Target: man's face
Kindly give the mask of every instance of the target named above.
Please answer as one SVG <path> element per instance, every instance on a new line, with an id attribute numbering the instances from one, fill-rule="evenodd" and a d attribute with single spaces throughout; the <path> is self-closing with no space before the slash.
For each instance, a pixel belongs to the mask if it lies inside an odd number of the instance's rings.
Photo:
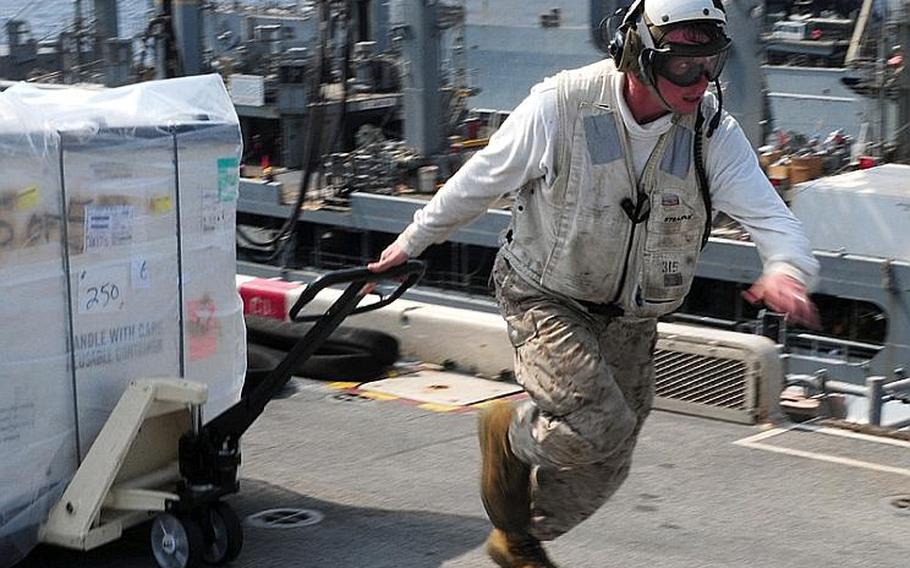
<path id="1" fill-rule="evenodd" d="M 675 84 L 658 74 L 656 74 L 656 86 L 666 102 L 671 108 L 673 112 L 685 114 L 693 112 L 697 110 L 699 103 L 707 88 L 709 81 L 706 75 L 702 74 L 698 81 L 691 85 L 683 87 Z M 664 41 L 669 43 L 685 45 L 699 45 L 708 41 L 707 37 L 690 29 L 680 28 L 670 32 L 665 36 Z"/>

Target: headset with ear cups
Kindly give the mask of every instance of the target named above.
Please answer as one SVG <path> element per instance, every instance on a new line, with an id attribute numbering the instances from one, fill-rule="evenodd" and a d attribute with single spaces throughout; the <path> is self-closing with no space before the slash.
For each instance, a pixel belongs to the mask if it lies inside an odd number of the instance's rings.
<path id="1" fill-rule="evenodd" d="M 625 49 L 629 42 L 629 33 L 634 27 L 636 18 L 643 12 L 644 0 L 636 0 L 628 6 L 619 8 L 610 16 L 603 19 L 600 24 L 600 31 L 599 36 L 606 45 L 606 51 L 612 58 L 617 68 L 622 70 L 622 61 Z M 621 22 L 614 32 L 612 37 L 607 44 L 606 40 L 615 18 L 621 18 Z"/>
<path id="2" fill-rule="evenodd" d="M 646 25 L 641 20 L 645 11 L 645 0 L 634 0 L 630 5 L 618 8 L 613 14 L 601 20 L 596 38 L 598 48 L 609 55 L 615 62 L 617 69 L 625 72 L 638 66 L 631 61 L 623 62 L 623 57 L 628 55 L 628 47 L 635 42 L 643 42 L 646 47 L 651 43 L 650 33 Z M 722 0 L 708 0 L 719 12 L 725 12 Z M 610 38 L 610 32 L 613 27 L 613 23 L 618 18 L 622 19 Z M 708 9 L 704 9 L 705 17 L 709 13 Z M 649 38 L 641 38 L 645 34 L 649 34 Z M 667 21 L 668 16 L 664 15 L 663 20 Z M 649 61 L 644 61 L 646 68 Z"/>

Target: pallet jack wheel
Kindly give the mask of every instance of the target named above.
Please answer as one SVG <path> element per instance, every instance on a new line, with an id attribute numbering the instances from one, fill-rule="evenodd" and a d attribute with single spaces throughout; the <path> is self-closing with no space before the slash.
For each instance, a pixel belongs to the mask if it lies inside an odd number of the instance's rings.
<path id="1" fill-rule="evenodd" d="M 179 517 L 169 513 L 162 513 L 153 520 L 151 531 L 151 548 L 156 561 L 161 568 L 197 568 L 201 565 L 205 548 L 205 542 L 201 526 L 195 519 L 183 516 Z"/>
<path id="2" fill-rule="evenodd" d="M 226 503 L 219 502 L 208 509 L 205 521 L 206 541 L 207 545 L 202 559 L 208 564 L 215 565 L 221 565 L 236 559 L 240 552 L 243 544 L 243 535 L 241 521 L 231 506 Z"/>

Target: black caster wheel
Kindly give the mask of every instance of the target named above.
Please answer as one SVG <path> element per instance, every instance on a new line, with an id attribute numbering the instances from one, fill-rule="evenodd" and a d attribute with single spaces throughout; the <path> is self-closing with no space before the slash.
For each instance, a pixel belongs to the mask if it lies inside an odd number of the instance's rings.
<path id="1" fill-rule="evenodd" d="M 204 535 L 206 544 L 203 559 L 207 564 L 220 565 L 227 563 L 238 557 L 243 544 L 243 537 L 241 521 L 231 506 L 220 501 L 209 508 L 204 518 Z"/>
<path id="2" fill-rule="evenodd" d="M 153 520 L 150 537 L 152 551 L 159 568 L 197 568 L 202 564 L 205 545 L 202 528 L 195 519 L 187 517 L 179 517 L 169 513 L 164 513 L 159 515 Z"/>

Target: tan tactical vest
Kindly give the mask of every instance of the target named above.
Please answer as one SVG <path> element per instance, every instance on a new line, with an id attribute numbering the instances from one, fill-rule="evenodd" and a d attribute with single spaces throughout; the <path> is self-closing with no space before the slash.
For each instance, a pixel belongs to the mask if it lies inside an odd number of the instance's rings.
<path id="1" fill-rule="evenodd" d="M 691 285 L 700 251 L 706 215 L 693 158 L 696 113 L 674 116 L 672 127 L 661 136 L 637 184 L 626 130 L 614 100 L 613 82 L 623 78 L 609 59 L 586 67 L 561 73 L 556 77 L 558 106 L 556 178 L 551 188 L 541 179 L 534 180 L 519 190 L 503 251 L 513 267 L 527 279 L 555 295 L 601 304 L 616 304 L 631 316 L 654 317 L 674 311 L 682 302 Z M 706 103 L 713 107 L 714 98 L 708 93 Z M 647 195 L 647 203 L 641 202 L 640 195 Z"/>

